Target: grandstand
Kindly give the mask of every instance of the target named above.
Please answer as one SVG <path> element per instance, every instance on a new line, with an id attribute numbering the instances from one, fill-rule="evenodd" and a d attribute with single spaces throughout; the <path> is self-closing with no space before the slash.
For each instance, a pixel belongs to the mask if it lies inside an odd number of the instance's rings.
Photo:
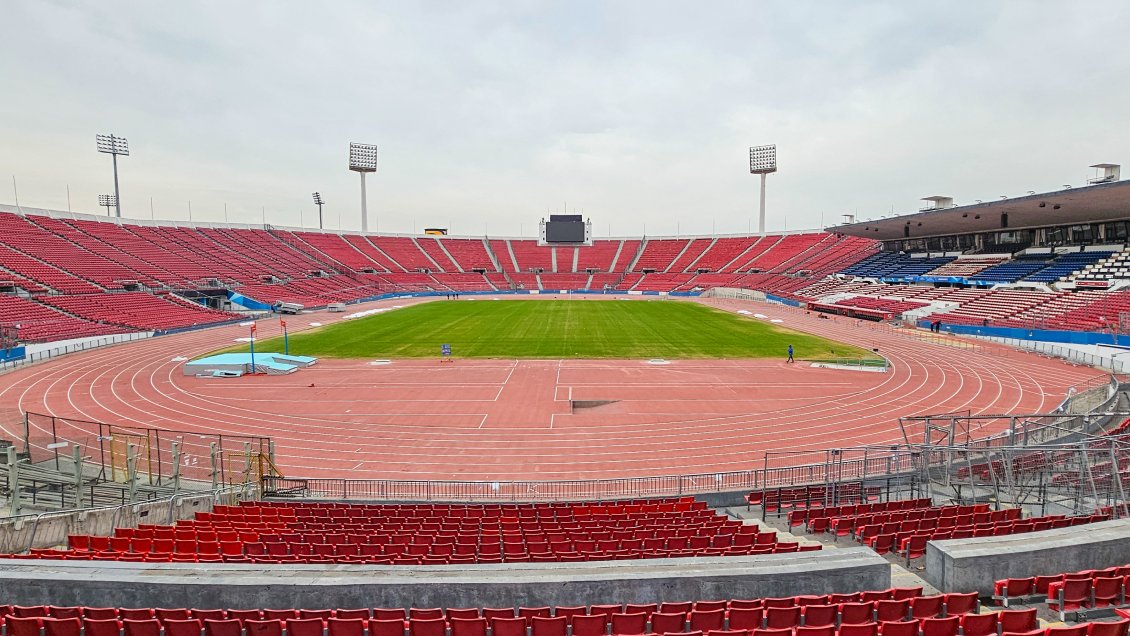
<path id="1" fill-rule="evenodd" d="M 1078 205 L 1062 223 L 1097 225 L 1091 241 L 1076 242 L 1052 226 L 1026 225 L 1014 201 L 922 213 L 937 234 L 908 237 L 904 218 L 817 231 L 765 235 L 603 238 L 583 246 L 546 245 L 526 238 L 362 234 L 229 225 L 138 224 L 36 210 L 0 210 L 0 321 L 27 343 L 142 332 L 168 335 L 132 355 L 92 358 L 109 382 L 54 360 L 50 387 L 16 371 L 12 387 L 54 411 L 62 394 L 78 412 L 145 423 L 155 415 L 190 432 L 153 436 L 24 416 L 24 438 L 6 450 L 16 507 L 75 515 L 62 526 L 0 526 L 8 599 L 0 598 L 3 633 L 19 636 L 405 636 L 586 636 L 648 634 L 721 636 L 983 636 L 1023 633 L 1125 636 L 1129 622 L 1108 619 L 1127 606 L 1125 559 L 1097 547 L 1108 533 L 1126 536 L 1126 387 L 1069 366 L 963 340 L 923 341 L 898 325 L 940 321 L 951 332 L 994 329 L 1118 338 L 1130 308 L 1129 253 L 1113 227 L 1129 218 L 1103 219 L 1089 197 L 1118 208 L 1128 196 L 1117 181 L 1038 197 Z M 347 369 L 321 364 L 310 393 L 249 383 L 255 397 L 201 380 L 137 375 L 145 361 L 211 350 L 245 330 L 236 324 L 285 301 L 315 311 L 336 303 L 417 302 L 451 294 L 589 293 L 601 297 L 696 297 L 712 306 L 816 330 L 824 313 L 883 323 L 877 332 L 841 319 L 822 326 L 842 341 L 883 351 L 892 382 L 919 384 L 885 410 L 876 400 L 885 382 L 836 379 L 819 390 L 872 417 L 838 409 L 833 419 L 807 396 L 776 395 L 809 412 L 781 416 L 749 406 L 764 399 L 748 368 L 640 372 L 622 367 L 543 368 L 533 361 L 503 369 L 445 367 L 446 385 L 418 381 L 432 371 L 407 365 L 387 377 L 393 396 L 367 404 L 397 442 L 360 435 L 340 454 L 340 426 L 365 424 L 326 405 L 357 400 L 363 389 L 333 379 Z M 185 585 L 201 603 L 142 584 L 121 594 L 85 584 L 42 596 L 35 578 L 79 570 L 90 581 L 109 565 L 130 589 L 144 567 L 176 581 L 181 567 L 222 570 L 232 577 L 267 576 L 250 585 L 202 576 L 214 596 Z M 338 568 L 341 576 L 413 577 L 417 584 L 394 593 L 363 578 L 334 589 L 310 585 L 265 601 L 245 590 L 274 588 L 277 567 Z M 1005 579 L 968 566 L 969 553 L 1018 538 Z M 967 235 L 954 229 L 962 214 L 998 215 L 1004 205 L 1010 227 Z M 104 505 L 115 496 L 129 503 L 114 509 L 109 525 L 81 521 L 73 508 Z M 495 586 L 516 575 L 537 583 L 536 605 Z M 554 432 L 528 437 L 547 447 L 514 444 L 517 429 L 545 416 Z M 792 430 L 820 438 L 819 449 L 771 446 Z M 226 450 L 192 440 L 219 420 L 229 440 Z M 695 405 L 695 423 L 670 420 L 684 399 Z M 617 587 L 572 585 L 598 570 Z M 255 449 L 231 450 L 238 433 L 255 434 Z M 195 510 L 163 503 L 204 492 Z M 905 416 L 911 405 L 940 412 L 919 422 Z M 735 404 L 703 396 L 723 384 Z M 891 438 L 890 420 L 899 417 L 904 439 Z M 410 464 L 420 477 L 387 478 Z M 766 425 L 764 436 L 727 426 Z M 332 434 L 295 424 L 329 422 Z M 710 587 L 685 574 L 709 571 Z M 372 602 L 336 590 L 365 590 Z M 477 469 L 494 479 L 458 478 Z M 1006 250 L 1015 231 L 1030 232 Z M 911 583 L 893 586 L 894 570 Z"/>

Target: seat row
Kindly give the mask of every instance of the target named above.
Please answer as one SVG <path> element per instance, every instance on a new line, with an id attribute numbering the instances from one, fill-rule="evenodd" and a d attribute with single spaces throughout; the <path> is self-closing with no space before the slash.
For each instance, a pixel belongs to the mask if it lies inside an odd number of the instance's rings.
<path id="1" fill-rule="evenodd" d="M 813 521 L 819 519 L 829 519 L 835 517 L 846 517 L 860 515 L 902 511 L 929 508 L 932 502 L 929 498 L 899 500 L 866 504 L 847 504 L 823 507 L 806 508 L 790 511 L 787 517 L 789 526 L 807 525 L 811 527 Z"/>
<path id="2" fill-rule="evenodd" d="M 407 621 L 357 618 L 217 619 L 121 619 L 7 617 L 3 622 L 3 636 L 406 636 L 450 636 L 597 636 L 590 632 L 581 633 L 566 623 L 565 618 L 506 619 L 456 618 L 447 623 L 442 619 L 412 619 Z M 1108 622 L 1085 623 L 1069 627 L 1038 628 L 1035 612 L 1014 611 L 901 621 L 870 622 L 839 625 L 713 630 L 692 630 L 661 633 L 684 636 L 1126 636 L 1130 619 Z M 622 636 L 632 636 L 646 632 L 625 631 Z"/>

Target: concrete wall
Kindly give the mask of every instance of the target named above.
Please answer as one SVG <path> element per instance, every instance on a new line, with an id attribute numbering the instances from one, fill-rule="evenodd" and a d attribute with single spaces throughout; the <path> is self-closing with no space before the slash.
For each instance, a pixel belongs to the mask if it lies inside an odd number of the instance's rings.
<path id="1" fill-rule="evenodd" d="M 108 562 L 0 560 L 0 586 L 6 603 L 146 607 L 248 608 L 451 607 L 498 607 L 587 604 L 766 597 L 884 589 L 890 586 L 890 565 L 865 547 L 844 549 L 768 556 L 722 557 L 546 564 L 411 566 L 343 565 L 273 565 L 268 567 L 246 564 L 145 564 Z"/>
<path id="2" fill-rule="evenodd" d="M 998 537 L 936 541 L 927 543 L 925 579 L 940 590 L 961 592 L 976 591 L 983 595 L 991 595 L 994 580 L 1053 574 L 1095 568 L 1102 568 L 1130 563 L 1130 518 L 1066 528 Z"/>

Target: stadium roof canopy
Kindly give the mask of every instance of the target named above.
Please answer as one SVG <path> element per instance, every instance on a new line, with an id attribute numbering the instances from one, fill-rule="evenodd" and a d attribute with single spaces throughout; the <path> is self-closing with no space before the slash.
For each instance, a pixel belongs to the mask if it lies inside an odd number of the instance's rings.
<path id="1" fill-rule="evenodd" d="M 881 240 L 898 240 L 906 238 L 905 227 L 910 227 L 909 238 L 918 238 L 1091 223 L 1130 219 L 1130 180 L 1077 187 L 1053 192 L 953 207 L 925 210 L 921 212 L 830 227 L 826 231 Z M 1002 228 L 1002 214 L 1008 214 L 1008 227 Z"/>

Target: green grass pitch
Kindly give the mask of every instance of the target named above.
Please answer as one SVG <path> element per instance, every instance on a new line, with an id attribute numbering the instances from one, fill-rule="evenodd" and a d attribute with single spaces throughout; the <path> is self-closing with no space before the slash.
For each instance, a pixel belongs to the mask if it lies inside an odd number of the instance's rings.
<path id="1" fill-rule="evenodd" d="M 624 359 L 655 358 L 689 359 L 726 358 L 785 358 L 788 345 L 793 344 L 797 359 L 878 358 L 865 350 L 695 303 L 682 301 L 504 300 L 479 299 L 429 302 L 350 321 L 344 321 L 289 337 L 292 354 L 337 358 L 401 358 L 440 357 L 441 344 L 450 344 L 455 358 L 620 358 Z M 284 351 L 281 337 L 255 343 L 258 351 Z M 246 345 L 235 350 L 248 351 Z"/>

